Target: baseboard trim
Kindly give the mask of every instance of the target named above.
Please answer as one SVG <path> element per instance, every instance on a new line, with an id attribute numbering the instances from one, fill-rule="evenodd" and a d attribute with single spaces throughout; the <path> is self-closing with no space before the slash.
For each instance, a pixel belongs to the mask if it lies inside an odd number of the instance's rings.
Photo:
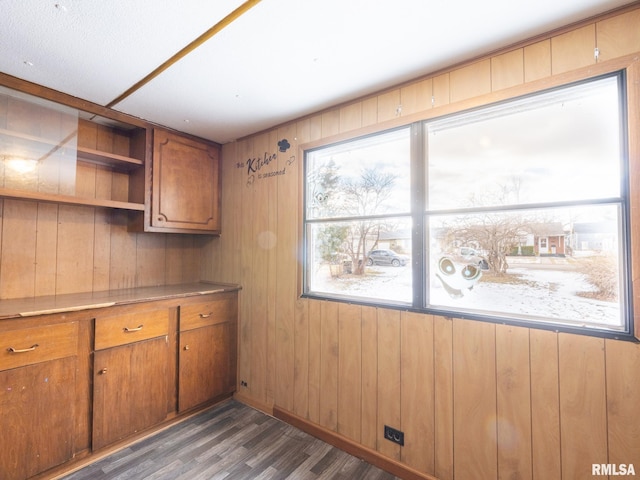
<path id="1" fill-rule="evenodd" d="M 394 460 L 388 458 L 375 451 L 363 446 L 332 431 L 313 423 L 308 420 L 291 413 L 276 406 L 273 406 L 273 416 L 348 453 L 382 469 L 396 476 L 405 480 L 438 480 L 437 478 L 418 471 L 406 465 Z"/>
<path id="2" fill-rule="evenodd" d="M 273 405 L 264 402 L 258 401 L 251 397 L 243 395 L 242 393 L 236 392 L 234 394 L 234 399 L 240 402 L 264 413 L 268 415 L 273 416 Z"/>

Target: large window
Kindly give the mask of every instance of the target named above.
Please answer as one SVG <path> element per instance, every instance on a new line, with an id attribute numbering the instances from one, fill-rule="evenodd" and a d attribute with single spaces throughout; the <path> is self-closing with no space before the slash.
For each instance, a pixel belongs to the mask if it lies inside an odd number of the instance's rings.
<path id="1" fill-rule="evenodd" d="M 306 248 L 304 293 L 308 295 L 379 304 L 399 304 L 411 309 L 461 317 L 527 324 L 617 336 L 631 333 L 631 297 L 629 293 L 628 170 L 623 74 L 615 74 L 497 104 L 419 123 L 406 128 L 306 151 L 305 244 Z"/>

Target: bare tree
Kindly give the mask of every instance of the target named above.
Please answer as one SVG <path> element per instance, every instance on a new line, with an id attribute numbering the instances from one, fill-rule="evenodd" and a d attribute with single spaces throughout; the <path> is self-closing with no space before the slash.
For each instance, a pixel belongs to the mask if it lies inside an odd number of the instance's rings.
<path id="1" fill-rule="evenodd" d="M 342 204 L 342 216 L 365 217 L 383 213 L 385 203 L 391 195 L 397 176 L 394 174 L 381 172 L 373 168 L 365 168 L 357 179 L 344 179 L 338 187 Z M 384 227 L 384 221 L 373 219 L 362 219 L 352 222 L 344 246 L 345 252 L 351 259 L 354 274 L 360 275 L 364 273 L 368 252 L 370 248 L 377 244 L 380 233 Z"/>

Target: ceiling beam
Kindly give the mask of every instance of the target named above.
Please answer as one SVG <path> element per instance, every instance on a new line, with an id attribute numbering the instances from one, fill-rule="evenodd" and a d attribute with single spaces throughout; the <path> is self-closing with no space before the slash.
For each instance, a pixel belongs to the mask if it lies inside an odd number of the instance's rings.
<path id="1" fill-rule="evenodd" d="M 104 106 L 111 108 L 129 96 L 163 72 L 191 52 L 206 42 L 219 32 L 253 7 L 262 0 L 247 0 L 241 5 L 197 38 L 175 54 L 147 75 L 109 103 Z"/>

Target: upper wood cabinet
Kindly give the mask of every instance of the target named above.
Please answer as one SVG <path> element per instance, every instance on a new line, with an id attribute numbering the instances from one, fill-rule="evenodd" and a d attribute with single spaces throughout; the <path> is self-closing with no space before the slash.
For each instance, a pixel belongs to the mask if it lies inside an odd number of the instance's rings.
<path id="1" fill-rule="evenodd" d="M 144 211 L 144 166 L 150 129 L 140 124 L 130 124 L 77 109 L 22 92 L 0 86 L 0 197 L 15 198 L 64 204 L 96 206 L 134 211 Z"/>
<path id="2" fill-rule="evenodd" d="M 153 135 L 153 153 L 150 167 L 151 185 L 150 217 L 144 230 L 160 232 L 220 234 L 220 183 L 219 162 L 220 148 L 217 144 L 210 143 L 155 128 Z"/>

